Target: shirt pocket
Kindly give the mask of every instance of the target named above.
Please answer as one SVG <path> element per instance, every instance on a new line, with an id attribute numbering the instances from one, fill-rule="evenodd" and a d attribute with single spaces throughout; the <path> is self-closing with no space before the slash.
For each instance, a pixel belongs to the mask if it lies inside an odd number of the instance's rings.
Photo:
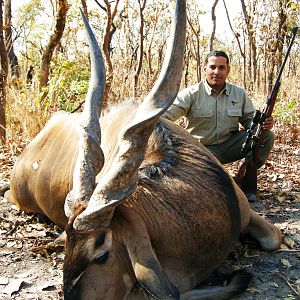
<path id="1" fill-rule="evenodd" d="M 196 118 L 209 118 L 213 116 L 213 113 L 211 109 L 193 109 L 192 112 L 193 117 Z"/>
<path id="2" fill-rule="evenodd" d="M 231 109 L 227 109 L 227 115 L 230 117 L 240 117 L 242 116 L 242 112 L 240 108 L 229 108 Z"/>
<path id="3" fill-rule="evenodd" d="M 242 110 L 238 108 L 227 108 L 227 118 L 226 123 L 228 132 L 235 132 L 239 130 L 239 122 L 240 118 L 242 115 Z"/>

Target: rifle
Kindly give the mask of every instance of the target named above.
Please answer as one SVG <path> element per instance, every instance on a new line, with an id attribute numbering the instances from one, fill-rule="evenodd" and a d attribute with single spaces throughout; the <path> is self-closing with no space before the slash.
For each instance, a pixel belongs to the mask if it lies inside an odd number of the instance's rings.
<path id="1" fill-rule="evenodd" d="M 262 111 L 256 110 L 249 128 L 247 131 L 247 135 L 245 141 L 242 145 L 241 150 L 241 154 L 244 156 L 247 152 L 252 151 L 253 155 L 253 162 L 245 161 L 240 168 L 237 175 L 235 177 L 236 182 L 241 186 L 247 171 L 247 166 L 251 163 L 253 168 L 252 172 L 251 170 L 252 175 L 249 174 L 249 179 L 255 175 L 256 175 L 257 170 L 256 166 L 259 161 L 259 149 L 264 146 L 260 143 L 260 140 L 264 131 L 262 125 L 266 118 L 271 116 L 274 108 L 280 86 L 280 79 L 292 46 L 297 33 L 299 27 L 294 27 L 292 30 L 292 36 L 285 56 L 276 79 L 275 83 L 264 107 Z M 256 191 L 257 186 L 255 181 L 251 189 Z"/>

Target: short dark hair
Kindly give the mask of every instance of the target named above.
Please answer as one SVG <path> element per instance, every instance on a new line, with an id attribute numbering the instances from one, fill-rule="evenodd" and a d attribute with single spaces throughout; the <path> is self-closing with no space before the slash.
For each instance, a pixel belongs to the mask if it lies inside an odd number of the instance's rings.
<path id="1" fill-rule="evenodd" d="M 227 63 L 229 66 L 229 58 L 227 54 L 223 51 L 219 50 L 214 50 L 212 51 L 207 55 L 205 59 L 205 62 L 207 65 L 209 57 L 215 56 L 217 57 L 221 57 L 219 56 L 226 58 Z"/>

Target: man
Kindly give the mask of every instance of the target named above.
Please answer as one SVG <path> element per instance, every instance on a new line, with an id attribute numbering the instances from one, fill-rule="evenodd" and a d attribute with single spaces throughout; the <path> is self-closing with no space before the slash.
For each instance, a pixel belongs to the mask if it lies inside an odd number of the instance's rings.
<path id="1" fill-rule="evenodd" d="M 186 129 L 213 153 L 222 164 L 236 161 L 242 159 L 241 149 L 242 145 L 245 141 L 247 133 L 239 130 L 239 123 L 247 130 L 250 126 L 255 109 L 252 102 L 244 90 L 240 87 L 226 82 L 226 80 L 230 70 L 229 59 L 226 53 L 222 51 L 212 51 L 206 58 L 204 67 L 206 80 L 189 87 L 181 91 L 178 95 L 173 104 L 164 115 L 167 119 L 174 121 L 183 116 L 186 117 L 187 124 Z M 261 141 L 264 146 L 259 150 L 260 161 L 257 166 L 253 166 L 252 161 L 252 151 L 248 151 L 245 156 L 249 162 L 244 179 L 241 186 L 248 198 L 249 202 L 256 202 L 256 182 L 257 180 L 256 169 L 262 166 L 266 161 L 273 146 L 275 136 L 270 130 L 274 124 L 273 118 L 271 117 L 266 119 L 262 126 L 265 131 Z"/>

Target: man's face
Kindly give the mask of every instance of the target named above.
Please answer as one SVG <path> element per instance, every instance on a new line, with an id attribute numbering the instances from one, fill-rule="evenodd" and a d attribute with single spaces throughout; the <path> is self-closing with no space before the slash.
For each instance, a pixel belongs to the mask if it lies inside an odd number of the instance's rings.
<path id="1" fill-rule="evenodd" d="M 208 62 L 204 68 L 206 76 L 206 79 L 209 84 L 214 90 L 221 91 L 224 87 L 226 79 L 229 73 L 230 67 L 228 66 L 226 58 L 221 56 L 212 56 L 208 58 Z"/>

